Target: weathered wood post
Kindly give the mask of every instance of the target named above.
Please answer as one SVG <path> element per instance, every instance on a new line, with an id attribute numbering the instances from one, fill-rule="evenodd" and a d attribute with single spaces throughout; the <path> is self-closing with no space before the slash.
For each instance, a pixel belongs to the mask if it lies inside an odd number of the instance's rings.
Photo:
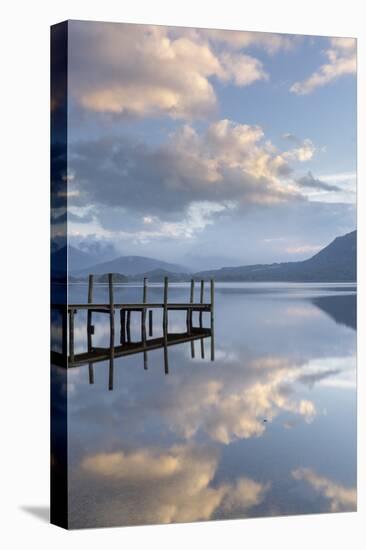
<path id="1" fill-rule="evenodd" d="M 141 312 L 141 335 L 144 349 L 145 347 L 146 349 L 146 308 L 144 307 Z M 146 304 L 147 300 L 147 278 L 143 278 L 143 304 Z M 147 370 L 148 366 L 147 365 L 147 352 L 145 348 L 143 354 L 144 366 L 144 370 Z"/>
<path id="2" fill-rule="evenodd" d="M 126 342 L 126 313 L 125 309 L 121 308 L 120 311 L 120 342 L 121 344 L 125 344 Z"/>
<path id="3" fill-rule="evenodd" d="M 110 353 L 109 373 L 108 387 L 109 391 L 112 391 L 114 387 L 114 347 L 112 347 Z"/>
<path id="4" fill-rule="evenodd" d="M 201 280 L 200 289 L 200 304 L 203 304 L 204 302 L 204 280 Z M 200 328 L 202 328 L 202 324 L 203 314 L 202 309 L 199 314 L 199 324 Z"/>
<path id="5" fill-rule="evenodd" d="M 146 333 L 146 308 L 144 307 L 141 312 L 141 335 L 143 331 L 144 328 Z M 147 302 L 147 278 L 144 278 L 143 281 L 143 304 L 146 304 Z"/>
<path id="6" fill-rule="evenodd" d="M 110 318 L 110 354 L 109 377 L 109 381 L 108 386 L 109 390 L 113 390 L 114 376 L 114 332 L 115 328 L 114 323 L 114 316 L 115 312 L 114 303 L 113 275 L 112 273 L 111 273 L 108 274 L 109 296 Z"/>
<path id="7" fill-rule="evenodd" d="M 168 277 L 164 277 L 164 300 L 163 323 L 164 345 L 164 368 L 165 374 L 169 374 L 168 355 L 168 351 L 167 347 L 168 341 L 168 307 L 167 309 L 168 303 Z"/>
<path id="8" fill-rule="evenodd" d="M 114 347 L 114 316 L 115 312 L 114 305 L 114 299 L 113 278 L 113 274 L 109 272 L 108 276 L 109 294 L 110 321 L 110 348 Z"/>
<path id="9" fill-rule="evenodd" d="M 143 353 L 144 370 L 148 370 L 148 358 L 146 349 Z M 146 346 L 146 338 L 145 341 L 144 346 Z"/>
<path id="10" fill-rule="evenodd" d="M 186 320 L 187 328 L 187 332 L 191 334 L 192 328 L 192 318 L 193 314 L 192 312 L 192 308 L 187 308 L 187 322 Z M 193 304 L 194 298 L 194 279 L 191 279 L 190 288 L 190 304 Z"/>
<path id="11" fill-rule="evenodd" d="M 130 343 L 131 341 L 131 332 L 130 328 L 131 316 L 131 310 L 127 310 L 127 319 L 126 326 L 127 338 L 127 342 Z"/>
<path id="12" fill-rule="evenodd" d="M 191 340 L 191 358 L 194 359 L 195 357 L 195 344 L 194 340 Z"/>
<path id="13" fill-rule="evenodd" d="M 204 338 L 201 338 L 201 358 L 204 359 L 205 359 L 205 343 Z"/>
<path id="14" fill-rule="evenodd" d="M 168 355 L 168 352 L 167 341 L 168 340 L 164 339 L 164 371 L 167 376 L 169 373 Z"/>
<path id="15" fill-rule="evenodd" d="M 164 334 L 168 332 L 168 306 L 168 277 L 164 277 L 164 291 L 163 312 L 163 324 Z"/>
<path id="16" fill-rule="evenodd" d="M 149 335 L 150 337 L 153 336 L 153 310 L 149 310 Z"/>
<path id="17" fill-rule="evenodd" d="M 88 309 L 87 314 L 87 344 L 89 354 L 92 348 L 92 336 L 93 332 L 92 321 L 92 313 L 91 309 Z M 88 304 L 92 304 L 93 302 L 93 274 L 89 274 L 88 283 Z"/>
<path id="18" fill-rule="evenodd" d="M 201 280 L 200 289 L 200 304 L 202 305 L 204 302 L 204 280 Z M 204 359 L 205 355 L 204 343 L 204 339 L 202 337 L 201 340 L 201 358 Z M 201 310 L 199 314 L 199 326 L 201 330 L 203 327 L 203 311 Z"/>
<path id="19" fill-rule="evenodd" d="M 88 302 L 89 304 L 92 303 L 93 297 L 93 280 L 94 282 L 93 274 L 89 274 L 88 281 Z"/>
<path id="20" fill-rule="evenodd" d="M 88 367 L 89 377 L 89 384 L 94 384 L 94 370 L 93 363 L 89 363 Z"/>
<path id="21" fill-rule="evenodd" d="M 187 310 L 187 320 L 188 330 L 189 334 L 191 334 L 193 326 L 193 309 L 192 307 Z M 194 289 L 195 283 L 194 279 L 191 279 L 190 290 L 190 304 L 193 305 L 194 301 Z M 191 357 L 195 359 L 195 344 L 193 340 L 191 342 Z"/>
<path id="22" fill-rule="evenodd" d="M 211 279 L 210 282 L 210 315 L 211 337 L 211 361 L 214 361 L 215 357 L 214 340 L 214 279 Z"/>

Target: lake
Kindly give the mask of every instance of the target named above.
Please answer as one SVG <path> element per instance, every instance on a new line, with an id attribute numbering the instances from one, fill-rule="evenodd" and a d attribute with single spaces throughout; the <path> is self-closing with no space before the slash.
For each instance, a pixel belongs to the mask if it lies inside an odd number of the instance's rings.
<path id="1" fill-rule="evenodd" d="M 352 284 L 295 284 L 217 283 L 215 291 L 215 359 L 210 358 L 210 338 L 203 340 L 203 357 L 200 341 L 196 341 L 194 359 L 190 342 L 169 347 L 169 374 L 164 374 L 163 349 L 149 351 L 146 370 L 143 363 L 143 353 L 114 359 L 114 390 L 108 390 L 109 361 L 94 363 L 92 384 L 88 365 L 68 369 L 68 404 L 69 515 L 71 528 L 148 524 L 347 511 L 356 511 L 356 286 Z M 108 315 L 94 314 L 93 346 L 109 346 Z M 132 285 L 115 285 L 115 302 L 141 302 L 142 287 Z M 75 318 L 75 353 L 85 351 L 87 346 L 86 315 L 79 311 Z M 169 289 L 169 301 L 186 302 L 190 296 L 187 284 L 172 284 Z M 87 284 L 69 284 L 69 303 L 86 302 Z M 183 312 L 170 312 L 169 332 L 186 330 Z M 108 302 L 107 285 L 95 285 L 95 302 Z M 149 287 L 148 301 L 162 301 L 162 286 L 156 284 Z M 141 317 L 136 311 L 131 318 L 132 338 L 137 338 Z M 162 333 L 160 314 L 154 312 L 154 336 Z M 119 315 L 116 315 L 116 342 L 119 336 Z M 204 314 L 204 325 L 209 326 L 209 314 Z"/>

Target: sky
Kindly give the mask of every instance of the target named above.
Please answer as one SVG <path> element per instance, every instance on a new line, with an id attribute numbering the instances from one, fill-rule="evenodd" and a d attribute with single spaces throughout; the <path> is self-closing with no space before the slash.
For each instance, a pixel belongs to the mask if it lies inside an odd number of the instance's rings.
<path id="1" fill-rule="evenodd" d="M 306 259 L 339 236 L 356 228 L 356 40 L 349 38 L 322 37 L 125 24 L 71 21 L 69 25 L 68 104 L 68 235 L 71 244 L 85 251 L 97 251 L 101 259 L 122 255 L 144 255 L 198 269 Z"/>

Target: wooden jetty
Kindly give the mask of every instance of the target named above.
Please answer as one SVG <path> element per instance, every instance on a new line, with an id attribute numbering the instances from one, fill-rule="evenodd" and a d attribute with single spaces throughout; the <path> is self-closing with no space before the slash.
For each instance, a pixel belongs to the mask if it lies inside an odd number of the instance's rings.
<path id="1" fill-rule="evenodd" d="M 204 342 L 205 338 L 211 338 L 211 360 L 214 361 L 214 281 L 210 279 L 210 302 L 204 302 L 205 281 L 200 281 L 200 299 L 198 303 L 194 301 L 195 280 L 191 280 L 189 302 L 185 303 L 176 303 L 168 301 L 168 290 L 169 282 L 167 277 L 164 278 L 163 297 L 163 302 L 148 302 L 148 281 L 144 277 L 142 303 L 115 303 L 114 297 L 113 274 L 108 274 L 109 303 L 93 303 L 94 276 L 89 274 L 88 289 L 88 303 L 70 304 L 62 310 L 68 319 L 68 323 L 63 323 L 64 328 L 68 327 L 68 339 L 63 337 L 63 353 L 52 352 L 52 361 L 56 364 L 70 368 L 77 367 L 85 364 L 89 365 L 89 382 L 94 383 L 93 363 L 109 360 L 110 364 L 109 375 L 109 389 L 113 388 L 113 372 L 114 359 L 129 355 L 143 353 L 144 369 L 148 368 L 147 355 L 149 351 L 162 348 L 164 352 L 164 373 L 169 374 L 168 357 L 168 347 L 186 342 L 191 342 L 191 357 L 195 357 L 194 340 L 201 340 L 201 357 L 205 358 L 205 349 Z M 110 335 L 108 347 L 93 347 L 92 338 L 95 328 L 93 324 L 93 314 L 100 313 L 109 315 Z M 78 311 L 87 311 L 87 352 L 75 353 L 74 347 L 75 316 Z M 169 311 L 181 311 L 185 313 L 186 325 L 186 331 L 178 333 L 169 333 L 168 326 Z M 140 340 L 132 343 L 131 336 L 131 317 L 134 312 L 140 314 Z M 162 311 L 162 321 L 163 337 L 153 337 L 153 311 Z M 115 315 L 117 311 L 120 315 L 120 344 L 115 346 Z M 203 327 L 203 313 L 210 313 L 210 328 Z M 196 311 L 199 315 L 199 327 L 193 325 L 193 315 Z M 148 319 L 148 336 L 147 333 L 147 317 Z"/>
<path id="2" fill-rule="evenodd" d="M 170 333 L 165 336 L 146 340 L 145 344 L 141 341 L 126 343 L 122 345 L 114 345 L 114 358 L 126 356 L 150 351 L 180 344 L 197 340 L 202 340 L 212 336 L 211 329 L 207 328 L 194 328 L 190 334 L 185 332 L 181 333 Z M 82 352 L 74 355 L 74 360 L 68 364 L 68 368 L 72 368 L 91 363 L 101 362 L 110 359 L 110 347 L 93 347 L 90 351 Z M 58 363 L 57 359 L 58 353 L 54 354 L 55 363 Z"/>

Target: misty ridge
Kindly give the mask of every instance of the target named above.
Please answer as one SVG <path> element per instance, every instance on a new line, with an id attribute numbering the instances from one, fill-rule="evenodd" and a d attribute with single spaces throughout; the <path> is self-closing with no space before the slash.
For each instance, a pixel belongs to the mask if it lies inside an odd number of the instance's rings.
<path id="1" fill-rule="evenodd" d="M 96 282 L 106 282 L 106 273 L 115 273 L 115 282 L 141 281 L 141 277 L 146 277 L 152 282 L 161 282 L 166 275 L 173 282 L 185 282 L 192 278 L 202 279 L 213 278 L 217 281 L 228 282 L 356 282 L 356 256 L 357 230 L 335 238 L 331 243 L 307 260 L 266 264 L 247 265 L 232 267 L 225 267 L 195 272 L 184 266 L 157 259 L 140 256 L 121 256 L 105 262 L 97 262 L 95 257 L 72 246 L 59 248 L 51 254 L 53 272 L 57 274 L 57 265 L 62 265 L 68 252 L 69 282 L 84 281 L 90 272 L 96 275 Z"/>

